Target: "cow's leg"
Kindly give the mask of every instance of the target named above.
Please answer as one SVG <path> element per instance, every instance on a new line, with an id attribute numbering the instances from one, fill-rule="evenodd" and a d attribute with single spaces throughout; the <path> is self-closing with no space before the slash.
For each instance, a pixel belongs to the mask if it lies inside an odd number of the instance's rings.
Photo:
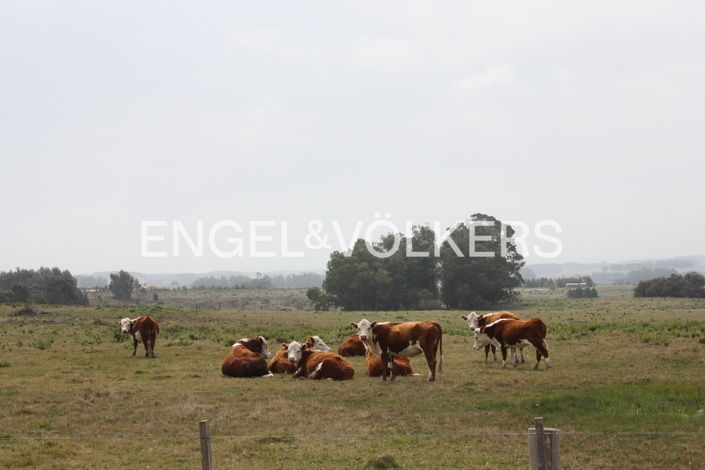
<path id="1" fill-rule="evenodd" d="M 147 335 L 147 338 L 143 338 L 143 343 L 145 350 L 145 357 L 150 357 L 149 344 L 149 338 Z"/>
<path id="2" fill-rule="evenodd" d="M 523 351 L 524 348 L 522 347 L 521 346 L 519 350 L 521 358 L 521 363 L 525 363 L 525 359 Z"/>
<path id="3" fill-rule="evenodd" d="M 493 358 L 495 362 L 497 361 L 496 348 L 494 345 L 489 345 L 491 346 L 491 350 L 493 354 Z"/>
<path id="4" fill-rule="evenodd" d="M 133 338 L 133 351 L 132 356 L 134 357 L 136 354 L 136 350 L 138 346 L 138 342 L 136 338 Z"/>
<path id="5" fill-rule="evenodd" d="M 505 346 L 501 346 L 502 360 L 503 358 L 502 366 L 503 368 L 506 367 L 507 349 L 507 347 Z"/>
<path id="6" fill-rule="evenodd" d="M 155 357 L 154 350 L 155 338 L 153 335 L 150 339 L 149 345 L 149 349 L 150 357 L 154 358 Z"/>
<path id="7" fill-rule="evenodd" d="M 389 359 L 389 355 L 386 351 L 382 351 L 381 356 L 380 355 L 383 364 L 383 368 L 382 381 L 386 381 L 389 370 L 388 363 Z"/>
<path id="8" fill-rule="evenodd" d="M 547 347 L 546 341 L 542 339 L 537 341 L 534 345 L 536 348 L 536 355 L 537 361 L 534 370 L 537 370 L 539 366 L 540 360 L 543 355 L 546 361 L 547 369 L 551 367 L 551 364 Z"/>
<path id="9" fill-rule="evenodd" d="M 395 380 L 395 376 L 396 376 L 395 372 L 394 363 L 394 357 L 390 355 L 389 356 L 387 362 L 387 367 L 390 372 L 390 380 L 393 381 Z"/>
<path id="10" fill-rule="evenodd" d="M 430 350 L 424 350 L 425 358 L 426 358 L 429 370 L 429 374 L 427 380 L 430 381 L 435 381 L 436 363 L 436 358 L 435 356 L 436 352 L 435 348 L 427 348 Z"/>
<path id="11" fill-rule="evenodd" d="M 512 362 L 513 367 L 516 367 L 518 365 L 518 361 L 517 356 L 516 349 L 515 347 L 511 347 L 510 350 Z"/>

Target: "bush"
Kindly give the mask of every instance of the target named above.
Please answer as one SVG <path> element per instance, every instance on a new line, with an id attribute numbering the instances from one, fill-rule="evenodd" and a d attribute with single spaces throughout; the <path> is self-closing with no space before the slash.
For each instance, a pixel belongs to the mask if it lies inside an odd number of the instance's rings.
<path id="1" fill-rule="evenodd" d="M 663 277 L 639 282 L 634 291 L 634 297 L 684 297 L 705 298 L 705 276 L 696 272 L 690 272 L 683 276 L 678 274 L 674 274 L 668 277 Z"/>
<path id="2" fill-rule="evenodd" d="M 569 289 L 567 292 L 567 298 L 597 298 L 598 296 L 597 290 L 593 287 L 594 288 L 581 288 L 580 287 L 573 289 Z"/>

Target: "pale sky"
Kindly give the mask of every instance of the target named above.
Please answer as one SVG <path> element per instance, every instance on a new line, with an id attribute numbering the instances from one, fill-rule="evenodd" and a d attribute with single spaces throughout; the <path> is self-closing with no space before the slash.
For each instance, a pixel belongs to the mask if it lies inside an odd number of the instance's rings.
<path id="1" fill-rule="evenodd" d="M 560 223 L 563 249 L 559 257 L 542 261 L 531 252 L 527 262 L 606 261 L 705 254 L 705 120 L 705 6 L 699 2 L 659 1 L 375 2 L 238 2 L 234 1 L 38 2 L 23 0 L 0 5 L 0 196 L 3 201 L 0 230 L 0 268 L 58 266 L 78 273 L 122 269 L 147 272 L 251 271 L 325 269 L 328 250 L 306 250 L 303 258 L 284 258 L 279 249 L 281 221 L 289 223 L 291 249 L 302 249 L 309 220 L 322 220 L 331 241 L 336 237 L 330 223 L 339 221 L 348 239 L 357 220 L 369 225 L 378 213 L 398 224 L 440 221 L 444 227 L 477 211 L 531 225 L 546 218 Z M 203 220 L 206 231 L 220 220 L 234 220 L 247 229 L 251 221 L 276 221 L 260 233 L 272 235 L 275 257 L 217 258 L 208 248 L 202 258 L 185 251 L 180 257 L 146 258 L 141 255 L 141 222 L 147 220 L 179 221 L 194 229 Z"/>

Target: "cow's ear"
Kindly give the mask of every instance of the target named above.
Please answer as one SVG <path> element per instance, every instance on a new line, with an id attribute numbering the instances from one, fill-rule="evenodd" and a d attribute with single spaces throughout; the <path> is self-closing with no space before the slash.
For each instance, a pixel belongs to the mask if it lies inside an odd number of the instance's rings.
<path id="1" fill-rule="evenodd" d="M 467 317 L 463 315 L 462 317 L 461 315 L 461 319 L 465 321 L 467 321 Z"/>
<path id="2" fill-rule="evenodd" d="M 284 343 L 283 344 L 282 342 L 281 347 L 283 350 L 288 350 L 288 344 Z"/>
<path id="3" fill-rule="evenodd" d="M 352 322 L 350 324 L 353 328 L 357 329 L 358 327 L 356 323 Z"/>
<path id="4" fill-rule="evenodd" d="M 377 322 L 372 322 L 370 325 L 371 328 L 374 328 L 377 324 Z"/>
<path id="5" fill-rule="evenodd" d="M 301 347 L 302 351 L 305 350 L 309 349 L 309 345 L 307 344 L 303 344 Z"/>

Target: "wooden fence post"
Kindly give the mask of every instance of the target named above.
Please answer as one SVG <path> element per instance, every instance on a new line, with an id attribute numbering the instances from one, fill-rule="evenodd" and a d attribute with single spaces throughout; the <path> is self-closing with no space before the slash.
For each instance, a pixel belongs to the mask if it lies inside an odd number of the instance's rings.
<path id="1" fill-rule="evenodd" d="M 562 470 L 560 459 L 560 431 L 557 429 L 543 427 L 543 418 L 537 417 L 535 420 L 535 427 L 528 430 L 528 437 L 530 468 L 532 470 Z"/>
<path id="2" fill-rule="evenodd" d="M 199 422 L 200 442 L 202 465 L 202 470 L 212 470 L 212 460 L 211 445 L 209 424 L 207 420 L 203 420 Z"/>

